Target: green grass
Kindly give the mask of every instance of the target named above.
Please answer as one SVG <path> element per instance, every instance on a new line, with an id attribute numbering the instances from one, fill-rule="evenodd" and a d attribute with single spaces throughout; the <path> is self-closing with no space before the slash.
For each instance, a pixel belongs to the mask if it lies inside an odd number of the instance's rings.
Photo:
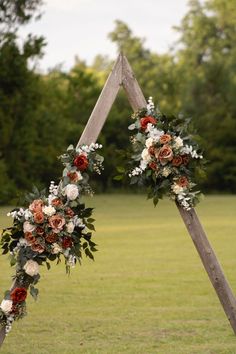
<path id="1" fill-rule="evenodd" d="M 97 231 L 94 238 L 100 247 L 94 263 L 84 258 L 83 265 L 73 269 L 70 277 L 66 276 L 63 265 L 54 267 L 49 271 L 43 269 L 39 286 L 40 292 L 39 300 L 35 303 L 30 297 L 28 301 L 28 316 L 20 322 L 14 324 L 12 331 L 6 339 L 2 351 L 7 354 L 46 354 L 103 353 L 110 354 L 127 353 L 144 354 L 148 353 L 203 354 L 236 353 L 236 339 L 214 291 L 204 270 L 196 251 L 174 204 L 166 200 L 162 202 L 155 208 L 143 196 L 123 195 L 100 195 L 86 202 L 96 208 L 95 214 Z M 212 196 L 206 198 L 197 209 L 199 216 L 233 289 L 236 291 L 236 196 Z M 10 286 L 13 269 L 9 268 L 7 256 L 0 256 L 0 275 L 1 293 Z M 0 221 L 2 226 L 6 226 L 9 221 L 3 215 Z M 6 212 L 6 208 L 1 210 L 1 216 Z"/>

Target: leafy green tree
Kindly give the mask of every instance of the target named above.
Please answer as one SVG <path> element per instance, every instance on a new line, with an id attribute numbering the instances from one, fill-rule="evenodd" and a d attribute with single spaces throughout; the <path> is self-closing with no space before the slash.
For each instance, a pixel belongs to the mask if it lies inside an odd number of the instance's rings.
<path id="1" fill-rule="evenodd" d="M 19 26 L 27 23 L 33 18 L 42 1 L 30 0 L 19 0 L 13 1 L 7 0 L 1 1 L 0 8 L 0 98 L 1 103 L 0 110 L 0 130 L 1 134 L 0 151 L 0 166 L 4 173 L 0 176 L 5 187 L 0 189 L 0 202 L 6 202 L 14 195 L 16 187 L 27 187 L 31 174 L 28 163 L 32 158 L 32 154 L 34 131 L 34 112 L 39 98 L 38 83 L 38 77 L 33 71 L 28 68 L 28 60 L 41 55 L 44 42 L 43 38 L 30 35 L 23 41 L 23 45 L 19 45 L 17 34 Z"/>
<path id="2" fill-rule="evenodd" d="M 236 4 L 234 0 L 208 0 L 203 3 L 197 0 L 193 0 L 189 2 L 190 8 L 188 13 L 183 19 L 181 25 L 178 29 L 181 35 L 181 49 L 177 51 L 178 65 L 178 75 L 181 79 L 180 86 L 180 100 L 182 110 L 193 117 L 196 125 L 205 142 L 206 155 L 210 161 L 208 179 L 206 187 L 212 190 L 222 190 L 236 192 L 236 104 L 235 100 L 236 90 L 236 49 L 234 43 L 236 43 Z"/>

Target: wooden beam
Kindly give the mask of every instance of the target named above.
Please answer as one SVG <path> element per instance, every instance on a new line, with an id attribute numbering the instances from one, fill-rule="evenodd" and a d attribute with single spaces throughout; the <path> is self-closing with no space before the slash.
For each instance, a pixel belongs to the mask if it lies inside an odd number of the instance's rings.
<path id="1" fill-rule="evenodd" d="M 189 233 L 196 248 L 200 257 L 211 282 L 216 292 L 224 310 L 229 321 L 233 329 L 236 335 L 236 300 L 227 280 L 220 265 L 214 252 L 208 240 L 205 232 L 202 226 L 194 209 L 187 211 L 185 210 L 176 203 L 177 207 Z"/>
<path id="2" fill-rule="evenodd" d="M 130 104 L 134 111 L 135 111 L 146 106 L 147 104 L 146 100 L 138 83 L 133 72 L 127 59 L 124 55 L 122 58 L 122 84 L 124 89 L 126 93 Z"/>
<path id="3" fill-rule="evenodd" d="M 96 104 L 92 112 L 85 128 L 83 132 L 77 145 L 85 144 L 89 144 L 96 141 L 105 122 L 119 90 L 122 83 L 122 54 L 120 54 L 117 59 L 111 72 L 105 84 Z"/>
<path id="4" fill-rule="evenodd" d="M 5 332 L 5 327 L 1 327 L 0 330 L 0 347 L 1 347 L 4 341 L 6 335 Z"/>

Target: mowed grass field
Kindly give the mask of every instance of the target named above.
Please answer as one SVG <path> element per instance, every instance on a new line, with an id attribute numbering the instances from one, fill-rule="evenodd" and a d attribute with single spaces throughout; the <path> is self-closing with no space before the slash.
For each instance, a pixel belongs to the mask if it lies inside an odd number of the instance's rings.
<path id="1" fill-rule="evenodd" d="M 165 199 L 155 208 L 144 196 L 128 195 L 99 195 L 86 201 L 88 205 L 95 206 L 96 232 L 93 237 L 98 246 L 95 263 L 85 258 L 82 265 L 73 269 L 70 276 L 66 276 L 64 267 L 53 265 L 51 271 L 41 268 L 40 295 L 37 303 L 28 297 L 28 316 L 20 322 L 15 323 L 2 348 L 2 353 L 11 354 L 48 354 L 103 353 L 109 354 L 128 353 L 205 354 L 236 353 L 236 339 L 189 236 L 174 204 Z M 197 212 L 235 293 L 236 291 L 236 196 L 209 196 L 197 207 Z M 1 293 L 10 286 L 12 270 L 8 264 L 7 256 L 0 256 L 0 281 Z M 4 216 L 8 208 L 1 208 L 1 226 L 9 225 L 10 220 Z"/>

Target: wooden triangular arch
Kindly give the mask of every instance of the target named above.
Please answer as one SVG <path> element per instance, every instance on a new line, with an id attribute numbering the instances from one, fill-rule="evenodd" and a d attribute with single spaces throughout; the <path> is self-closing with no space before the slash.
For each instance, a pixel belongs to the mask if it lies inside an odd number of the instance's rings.
<path id="1" fill-rule="evenodd" d="M 103 126 L 106 120 L 110 110 L 121 86 L 123 87 L 127 95 L 130 104 L 134 111 L 139 109 L 145 107 L 147 103 L 140 87 L 134 75 L 127 59 L 124 55 L 120 54 L 117 59 L 100 95 L 78 143 L 78 145 L 83 144 L 89 144 L 96 141 Z M 202 226 L 194 209 L 187 211 L 176 204 L 182 218 L 191 237 L 200 257 L 211 282 L 216 292 L 235 334 L 236 334 L 236 300 L 222 269 L 212 248 L 209 242 Z"/>
<path id="2" fill-rule="evenodd" d="M 131 106 L 135 111 L 146 106 L 147 103 L 129 64 L 125 56 L 120 54 L 117 59 L 94 108 L 78 143 L 78 145 L 85 144 L 89 144 L 96 141 L 119 91 L 121 86 L 124 88 Z M 212 284 L 216 292 L 235 334 L 236 334 L 236 300 L 230 287 L 225 277 L 221 267 L 204 231 L 200 222 L 194 209 L 187 211 L 176 204 L 179 211 L 196 248 Z M 5 329 L 0 327 L 0 348 L 5 338 Z M 13 282 L 12 288 L 15 286 Z"/>

